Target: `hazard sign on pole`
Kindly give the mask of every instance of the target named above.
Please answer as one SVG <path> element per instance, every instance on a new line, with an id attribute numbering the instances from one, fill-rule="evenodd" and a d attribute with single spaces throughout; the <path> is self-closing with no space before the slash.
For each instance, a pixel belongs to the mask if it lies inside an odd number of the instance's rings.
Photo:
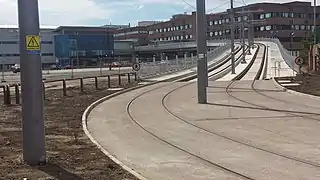
<path id="1" fill-rule="evenodd" d="M 40 54 L 41 50 L 40 45 L 40 36 L 36 35 L 26 35 L 26 49 L 29 54 Z"/>

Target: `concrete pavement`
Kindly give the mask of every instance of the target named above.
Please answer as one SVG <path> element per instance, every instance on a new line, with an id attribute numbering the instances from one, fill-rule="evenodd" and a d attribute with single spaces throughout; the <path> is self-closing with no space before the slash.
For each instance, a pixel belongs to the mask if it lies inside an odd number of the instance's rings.
<path id="1" fill-rule="evenodd" d="M 272 179 L 290 180 L 301 179 L 315 180 L 320 178 L 320 159 L 319 134 L 320 109 L 319 100 L 293 95 L 282 91 L 270 81 L 257 81 L 254 85 L 262 94 L 251 90 L 251 81 L 238 81 L 232 85 L 229 93 L 243 101 L 239 101 L 226 93 L 226 87 L 230 82 L 226 81 L 210 82 L 208 89 L 208 97 L 209 103 L 205 105 L 196 104 L 196 84 L 174 83 L 163 83 L 128 92 L 104 102 L 93 109 L 88 118 L 88 128 L 91 134 L 101 146 L 123 163 L 148 179 L 184 179 L 188 180 L 203 179 L 243 179 L 247 178 L 267 180 Z"/>

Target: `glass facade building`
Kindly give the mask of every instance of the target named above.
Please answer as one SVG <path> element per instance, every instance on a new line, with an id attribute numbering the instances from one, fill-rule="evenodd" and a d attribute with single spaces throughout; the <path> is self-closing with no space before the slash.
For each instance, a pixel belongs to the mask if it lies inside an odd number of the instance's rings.
<path id="1" fill-rule="evenodd" d="M 107 34 L 103 35 L 99 34 L 98 35 L 90 34 L 63 34 L 61 35 L 55 35 L 54 37 L 55 55 L 57 64 L 64 66 L 68 65 L 75 66 L 75 62 L 79 66 L 86 65 L 96 64 L 98 57 L 111 57 L 114 52 L 114 38 L 112 34 Z"/>

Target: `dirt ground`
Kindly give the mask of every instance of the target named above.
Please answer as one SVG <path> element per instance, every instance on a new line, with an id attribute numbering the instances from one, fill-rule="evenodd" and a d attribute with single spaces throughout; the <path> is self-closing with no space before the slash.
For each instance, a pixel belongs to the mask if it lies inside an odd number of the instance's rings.
<path id="1" fill-rule="evenodd" d="M 108 158 L 87 138 L 82 129 L 81 120 L 82 114 L 88 105 L 98 99 L 114 92 L 105 89 L 106 82 L 99 82 L 100 90 L 95 90 L 95 85 L 85 85 L 85 92 L 81 93 L 78 87 L 68 88 L 68 96 L 63 98 L 61 90 L 50 90 L 46 91 L 45 110 L 46 136 L 47 164 L 45 166 L 31 167 L 25 164 L 22 160 L 21 137 L 22 139 L 21 124 L 21 106 L 17 105 L 6 106 L 0 105 L 0 179 L 8 180 L 9 179 L 21 179 L 26 178 L 32 180 L 57 179 L 66 180 L 81 179 L 96 180 L 94 179 L 113 180 L 134 180 L 135 178 Z M 126 81 L 122 83 L 126 83 L 125 88 L 134 86 L 138 83 L 131 83 L 129 86 Z M 113 81 L 113 87 L 119 87 L 117 81 Z"/>
<path id="2" fill-rule="evenodd" d="M 313 95 L 320 96 L 320 75 L 310 75 L 306 74 L 302 76 L 299 76 L 299 75 L 293 78 L 290 78 L 291 81 L 294 82 L 301 84 L 298 86 L 292 86 L 286 87 L 289 89 L 304 93 Z M 288 79 L 288 78 L 279 78 L 282 79 Z"/>

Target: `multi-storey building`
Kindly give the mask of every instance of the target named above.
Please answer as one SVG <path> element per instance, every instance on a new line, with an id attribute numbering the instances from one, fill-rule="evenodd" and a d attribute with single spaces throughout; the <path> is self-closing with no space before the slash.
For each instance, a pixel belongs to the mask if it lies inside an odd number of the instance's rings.
<path id="1" fill-rule="evenodd" d="M 297 50 L 301 48 L 301 41 L 311 36 L 314 28 L 313 25 L 313 7 L 310 2 L 299 2 L 298 1 L 280 4 L 281 3 L 260 3 L 252 4 L 242 7 L 235 8 L 235 37 L 240 38 L 240 28 L 242 19 L 246 22 L 251 22 L 253 26 L 254 36 L 257 37 L 278 37 L 285 47 L 290 50 Z M 143 37 L 147 36 L 150 41 L 182 41 L 195 40 L 196 30 L 196 13 L 194 12 L 191 14 L 183 14 L 174 16 L 168 21 L 157 23 L 144 27 L 147 34 L 143 33 Z M 231 22 L 229 10 L 225 12 L 211 14 L 207 14 L 207 39 L 219 39 L 230 38 L 231 30 L 230 32 Z M 320 25 L 320 8 L 316 7 L 318 13 L 316 15 L 316 24 Z M 248 24 L 244 22 L 245 28 L 245 37 L 247 37 L 248 28 Z M 123 29 L 120 31 L 125 31 L 130 34 L 130 29 Z"/>

